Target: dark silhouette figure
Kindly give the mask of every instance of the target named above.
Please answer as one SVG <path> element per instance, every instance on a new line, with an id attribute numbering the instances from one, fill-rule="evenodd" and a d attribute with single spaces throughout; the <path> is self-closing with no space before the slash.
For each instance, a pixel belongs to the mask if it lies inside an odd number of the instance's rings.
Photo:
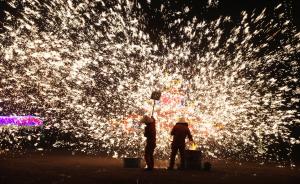
<path id="1" fill-rule="evenodd" d="M 171 170 L 174 168 L 175 159 L 178 149 L 180 153 L 180 169 L 184 169 L 184 165 L 185 159 L 184 155 L 185 149 L 185 140 L 187 136 L 191 142 L 193 140 L 192 136 L 188 127 L 188 123 L 186 122 L 184 118 L 180 118 L 179 122 L 174 126 L 171 132 L 172 137 L 173 135 L 173 140 L 171 146 L 171 151 L 170 164 L 168 169 Z"/>
<path id="2" fill-rule="evenodd" d="M 146 116 L 145 115 L 141 121 L 146 124 L 144 135 L 147 139 L 146 140 L 145 155 L 144 155 L 147 167 L 146 170 L 153 170 L 154 166 L 154 155 L 153 157 L 155 146 L 156 148 L 156 136 L 155 119 L 152 117 Z"/>

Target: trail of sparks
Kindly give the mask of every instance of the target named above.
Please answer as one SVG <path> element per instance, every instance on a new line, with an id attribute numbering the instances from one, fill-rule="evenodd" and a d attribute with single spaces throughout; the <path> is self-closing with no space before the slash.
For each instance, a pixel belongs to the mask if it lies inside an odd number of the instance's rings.
<path id="1" fill-rule="evenodd" d="M 0 113 L 8 115 L 13 114 L 17 115 L 34 114 L 44 119 L 46 130 L 56 128 L 65 133 L 71 132 L 79 140 L 76 144 L 66 141 L 57 141 L 52 145 L 56 147 L 68 145 L 83 151 L 102 149 L 115 156 L 141 156 L 144 147 L 143 128 L 138 122 L 142 115 L 151 112 L 152 102 L 149 98 L 152 91 L 162 90 L 161 102 L 157 102 L 155 114 L 158 132 L 156 154 L 163 159 L 169 155 L 170 131 L 178 117 L 185 116 L 190 122 L 190 126 L 196 142 L 206 154 L 214 157 L 267 158 L 276 153 L 269 151 L 271 145 L 278 144 L 282 141 L 291 145 L 300 141 L 291 137 L 289 127 L 300 122 L 298 113 L 300 91 L 298 78 L 299 70 L 299 59 L 295 57 L 300 47 L 300 36 L 283 12 L 283 5 L 278 5 L 274 10 L 274 18 L 269 22 L 264 11 L 250 15 L 245 12 L 241 12 L 241 22 L 233 26 L 227 34 L 224 28 L 232 23 L 231 17 L 221 17 L 215 21 L 207 22 L 195 19 L 184 24 L 180 18 L 173 20 L 169 23 L 169 29 L 177 29 L 181 43 L 177 44 L 167 35 L 162 34 L 160 38 L 163 48 L 150 41 L 149 35 L 143 31 L 145 27 L 144 17 L 137 16 L 132 9 L 136 6 L 131 0 L 107 1 L 96 0 L 70 1 L 54 0 L 44 3 L 34 0 L 23 1 L 24 10 L 17 16 L 7 11 L 4 25 L 5 32 L 0 34 L 1 45 L 0 82 Z M 27 136 L 9 136 L 18 134 L 19 129 L 15 127 L 6 128 L 0 127 L 1 135 L 3 139 L 2 144 L 6 141 L 18 148 L 22 147 L 22 141 L 33 137 L 37 139 L 35 145 L 38 149 L 40 132 Z M 8 0 L 10 7 L 17 7 L 17 1 Z M 216 6 L 218 2 L 209 0 L 208 5 Z M 190 12 L 187 7 L 183 13 Z M 167 11 L 161 7 L 162 12 Z"/>

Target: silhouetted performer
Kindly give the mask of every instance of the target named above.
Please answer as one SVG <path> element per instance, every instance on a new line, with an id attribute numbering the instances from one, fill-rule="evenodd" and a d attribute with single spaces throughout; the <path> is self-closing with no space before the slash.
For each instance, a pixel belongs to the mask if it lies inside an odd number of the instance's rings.
<path id="1" fill-rule="evenodd" d="M 154 166 L 154 155 L 153 157 L 155 146 L 156 148 L 156 136 L 155 119 L 152 117 L 146 116 L 145 115 L 141 121 L 146 124 L 144 135 L 147 139 L 146 140 L 145 155 L 144 155 L 147 167 L 146 170 L 153 170 Z"/>
<path id="2" fill-rule="evenodd" d="M 184 169 L 184 162 L 185 142 L 186 137 L 188 136 L 189 140 L 192 141 L 194 141 L 193 140 L 192 136 L 188 127 L 188 123 L 186 122 L 184 118 L 180 118 L 178 123 L 174 126 L 171 132 L 172 137 L 173 135 L 173 140 L 171 146 L 171 151 L 170 164 L 168 169 L 171 170 L 174 168 L 175 159 L 178 149 L 180 153 L 180 169 Z"/>

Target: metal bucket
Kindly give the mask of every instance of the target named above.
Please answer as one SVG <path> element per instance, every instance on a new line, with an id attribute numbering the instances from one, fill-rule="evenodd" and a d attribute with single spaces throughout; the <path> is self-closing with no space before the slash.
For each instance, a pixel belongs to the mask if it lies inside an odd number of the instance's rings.
<path id="1" fill-rule="evenodd" d="M 123 158 L 123 164 L 124 168 L 141 168 L 141 158 Z"/>
<path id="2" fill-rule="evenodd" d="M 185 169 L 201 170 L 201 166 L 202 154 L 200 150 L 185 150 Z"/>

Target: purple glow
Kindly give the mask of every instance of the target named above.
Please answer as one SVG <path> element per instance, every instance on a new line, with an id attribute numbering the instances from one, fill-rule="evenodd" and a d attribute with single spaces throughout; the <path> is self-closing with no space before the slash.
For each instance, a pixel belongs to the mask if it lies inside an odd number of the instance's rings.
<path id="1" fill-rule="evenodd" d="M 43 121 L 38 117 L 32 116 L 0 116 L 0 126 L 7 126 L 11 125 L 16 126 L 39 126 L 43 125 Z"/>

